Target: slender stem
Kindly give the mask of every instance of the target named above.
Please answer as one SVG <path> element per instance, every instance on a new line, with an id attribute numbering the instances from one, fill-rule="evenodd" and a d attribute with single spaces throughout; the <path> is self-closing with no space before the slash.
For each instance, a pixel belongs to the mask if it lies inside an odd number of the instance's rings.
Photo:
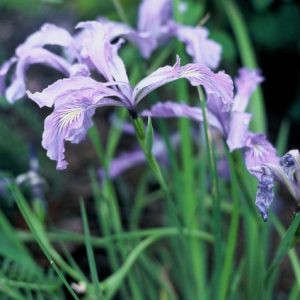
<path id="1" fill-rule="evenodd" d="M 112 0 L 113 4 L 114 5 L 117 12 L 120 18 L 124 23 L 129 24 L 128 19 L 121 3 L 120 4 L 120 0 Z"/>
<path id="2" fill-rule="evenodd" d="M 206 146 L 208 158 L 208 165 L 210 173 L 212 177 L 213 186 L 212 190 L 213 208 L 212 206 L 213 214 L 213 230 L 216 243 L 217 247 L 214 247 L 214 275 L 212 280 L 213 282 L 213 289 L 214 297 L 216 296 L 219 285 L 221 271 L 222 259 L 222 244 L 221 221 L 221 214 L 220 199 L 219 184 L 216 163 L 214 152 L 213 148 L 212 148 L 210 132 L 208 124 L 206 109 L 206 105 L 204 93 L 201 87 L 197 87 L 198 91 L 201 108 L 203 116 L 203 121 L 205 136 Z"/>
<path id="3" fill-rule="evenodd" d="M 234 257 L 236 249 L 236 245 L 238 236 L 239 220 L 239 210 L 240 199 L 238 191 L 238 183 L 236 171 L 232 155 L 229 152 L 227 145 L 224 145 L 226 153 L 230 168 L 231 180 L 232 184 L 231 185 L 231 193 L 233 201 L 233 206 L 231 214 L 231 219 L 227 241 L 226 251 L 223 266 L 220 283 L 221 283 L 219 299 L 226 299 L 227 293 L 229 289 L 229 285 L 231 277 L 233 273 L 234 265 Z"/>
<path id="4" fill-rule="evenodd" d="M 257 68 L 258 66 L 256 59 L 254 50 L 252 46 L 245 22 L 242 15 L 234 1 L 223 1 L 222 2 L 224 5 L 227 16 L 230 23 L 236 39 L 238 45 L 239 51 L 243 65 L 250 68 Z M 252 96 L 252 100 L 250 104 L 250 110 L 255 116 L 251 124 L 253 130 L 260 132 L 266 132 L 266 118 L 263 95 L 261 88 L 258 88 Z"/>
<path id="5" fill-rule="evenodd" d="M 182 191 L 177 192 L 179 207 L 181 208 L 185 226 L 189 228 L 194 229 L 199 227 L 199 221 L 198 216 L 199 210 L 197 210 L 200 198 L 195 197 L 194 190 L 196 184 L 194 168 L 195 163 L 193 155 L 193 151 L 191 133 L 191 122 L 187 119 L 181 118 L 179 121 L 179 127 L 181 138 L 181 144 L 182 178 L 184 196 L 182 195 Z M 187 282 L 184 297 L 189 298 L 191 290 L 191 284 L 193 288 L 192 292 L 195 298 L 206 298 L 206 286 L 205 265 L 203 262 L 205 259 L 203 245 L 197 241 L 193 240 L 183 241 L 182 247 L 185 252 L 188 253 L 190 258 L 187 265 L 187 272 L 191 271 L 193 275 L 192 282 Z M 179 81 L 176 85 L 177 100 L 189 103 L 190 97 L 187 82 L 183 81 Z M 188 63 L 189 59 L 186 54 L 185 47 L 179 40 L 176 45 L 176 50 L 183 64 Z M 176 22 L 181 23 L 183 14 L 180 11 L 180 0 L 173 0 L 173 9 Z"/>
<path id="6" fill-rule="evenodd" d="M 192 230 L 187 228 L 183 228 L 179 229 L 175 227 L 165 227 L 163 228 L 152 228 L 146 229 L 127 232 L 123 232 L 122 234 L 113 234 L 109 236 L 100 238 L 91 236 L 91 244 L 96 247 L 103 247 L 109 243 L 142 238 L 152 236 L 175 236 L 181 234 L 194 238 L 201 239 L 211 243 L 213 243 L 214 239 L 212 235 L 204 231 L 198 230 Z M 84 236 L 79 233 L 66 232 L 62 231 L 56 232 L 48 232 L 47 235 L 50 241 L 65 241 L 77 243 L 84 243 Z M 26 231 L 18 231 L 18 236 L 22 241 L 26 242 L 30 242 L 35 240 L 34 236 L 30 232 Z"/>

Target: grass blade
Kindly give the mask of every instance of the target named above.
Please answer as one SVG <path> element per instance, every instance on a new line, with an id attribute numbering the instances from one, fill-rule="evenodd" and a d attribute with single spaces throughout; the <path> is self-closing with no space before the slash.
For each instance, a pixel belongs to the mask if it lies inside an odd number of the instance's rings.
<path id="1" fill-rule="evenodd" d="M 85 206 L 83 201 L 81 198 L 80 202 L 80 206 L 82 218 L 84 234 L 84 237 L 87 254 L 90 271 L 94 288 L 95 295 L 95 299 L 99 299 L 100 295 L 101 295 L 100 290 L 100 285 L 97 270 L 96 263 L 93 251 L 90 232 L 87 217 Z"/>
<path id="2" fill-rule="evenodd" d="M 265 280 L 267 284 L 268 282 L 276 268 L 279 264 L 281 260 L 286 254 L 289 251 L 296 232 L 299 226 L 300 222 L 300 214 L 297 214 L 294 219 L 292 223 L 289 227 L 281 242 L 273 260 L 271 265 L 266 274 Z"/>

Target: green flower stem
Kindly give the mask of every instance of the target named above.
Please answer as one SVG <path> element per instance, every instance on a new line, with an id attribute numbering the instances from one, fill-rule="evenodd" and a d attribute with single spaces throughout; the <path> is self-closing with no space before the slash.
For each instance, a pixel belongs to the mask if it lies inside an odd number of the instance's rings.
<path id="1" fill-rule="evenodd" d="M 208 165 L 210 173 L 212 177 L 213 186 L 212 190 L 213 208 L 212 206 L 213 222 L 212 220 L 213 231 L 216 243 L 218 246 L 214 247 L 214 269 L 213 286 L 214 284 L 213 292 L 217 293 L 219 285 L 221 271 L 222 259 L 222 249 L 221 216 L 220 193 L 219 188 L 219 184 L 216 163 L 215 156 L 211 141 L 210 130 L 208 124 L 206 109 L 206 105 L 204 93 L 201 87 L 197 87 L 202 112 L 203 116 L 203 123 L 205 136 L 205 140 L 208 159 Z"/>
<path id="2" fill-rule="evenodd" d="M 148 151 L 145 138 L 144 126 L 142 120 L 138 118 L 133 121 L 133 125 L 135 129 L 136 136 L 138 140 L 140 146 L 144 153 L 149 165 L 157 179 L 162 189 L 168 196 L 169 197 L 168 187 L 164 178 L 162 172 L 156 159 L 152 153 L 151 151 Z"/>
<path id="3" fill-rule="evenodd" d="M 199 199 L 193 192 L 196 184 L 195 177 L 194 166 L 195 162 L 193 156 L 192 140 L 191 135 L 191 124 L 189 120 L 183 118 L 179 120 L 179 126 L 181 137 L 181 156 L 183 168 L 183 181 L 184 197 L 182 197 L 182 192 L 177 193 L 179 198 L 178 201 L 182 210 L 184 219 L 185 226 L 194 229 L 199 227 L 198 213 Z M 190 263 L 187 267 L 192 270 L 193 279 L 186 289 L 186 297 L 188 297 L 191 285 L 194 289 L 193 293 L 195 298 L 206 298 L 206 277 L 204 269 L 205 270 L 203 245 L 197 241 L 191 240 L 182 245 L 187 253 L 191 253 Z M 176 83 L 177 100 L 189 103 L 190 96 L 187 83 L 186 81 L 181 80 Z M 178 41 L 176 50 L 181 59 L 182 64 L 185 64 L 189 61 L 187 57 L 184 45 Z M 174 0 L 173 5 L 175 20 L 180 23 L 182 22 L 182 14 L 179 9 L 180 4 L 180 0 Z"/>
<path id="4" fill-rule="evenodd" d="M 230 168 L 231 180 L 231 193 L 233 201 L 233 205 L 231 215 L 231 221 L 226 245 L 226 249 L 220 283 L 221 282 L 219 299 L 223 300 L 227 299 L 227 293 L 229 289 L 231 280 L 231 276 L 233 275 L 234 265 L 234 258 L 236 247 L 238 235 L 239 222 L 240 206 L 240 201 L 238 185 L 239 185 L 233 158 L 226 145 L 224 145 L 226 153 Z"/>
<path id="5" fill-rule="evenodd" d="M 117 233 L 122 233 L 123 230 L 120 215 L 120 211 L 113 184 L 109 178 L 109 164 L 110 162 L 107 156 L 110 153 L 105 152 L 100 136 L 96 127 L 95 126 L 89 130 L 89 136 L 93 144 L 97 154 L 100 162 L 103 167 L 104 171 L 104 176 L 103 187 L 102 191 L 103 195 L 97 198 L 96 204 L 96 208 L 99 216 L 98 220 L 103 232 L 108 237 L 112 232 Z M 119 251 L 123 260 L 127 255 L 127 251 L 123 246 L 118 244 L 113 247 L 112 245 L 108 243 L 107 248 L 108 256 L 113 269 L 116 270 L 120 264 Z M 131 290 L 135 290 L 134 283 L 130 274 L 129 279 Z M 98 188 L 95 179 L 92 179 L 93 183 L 93 189 L 95 194 Z M 110 212 L 110 216 L 107 215 L 107 210 L 103 210 L 100 208 L 104 205 L 107 205 Z M 123 296 L 127 298 L 127 291 L 124 289 L 121 290 Z"/>
<path id="6" fill-rule="evenodd" d="M 243 65 L 250 68 L 258 68 L 254 50 L 252 46 L 245 22 L 242 15 L 234 1 L 225 1 L 223 0 L 222 3 L 227 15 L 229 23 L 230 23 L 236 39 L 239 50 L 240 55 Z M 251 125 L 254 131 L 261 132 L 265 133 L 267 129 L 266 126 L 266 117 L 262 89 L 258 87 L 252 97 L 249 110 L 255 117 L 252 122 Z"/>
<path id="7" fill-rule="evenodd" d="M 113 4 L 114 5 L 117 12 L 119 16 L 119 17 L 122 21 L 123 22 L 127 24 L 129 24 L 129 22 L 125 12 L 121 3 L 120 4 L 120 0 L 112 0 Z"/>

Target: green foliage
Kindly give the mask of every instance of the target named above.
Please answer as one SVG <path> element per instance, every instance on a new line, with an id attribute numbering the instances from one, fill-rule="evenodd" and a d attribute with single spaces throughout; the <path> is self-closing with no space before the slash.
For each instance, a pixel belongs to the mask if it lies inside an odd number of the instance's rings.
<path id="1" fill-rule="evenodd" d="M 79 299 L 78 289 L 72 283 L 83 286 L 83 299 L 179 300 L 210 299 L 275 299 L 281 271 L 280 263 L 286 255 L 291 263 L 294 280 L 291 284 L 291 291 L 286 291 L 283 298 L 298 299 L 300 288 L 300 266 L 294 242 L 297 242 L 300 218 L 298 214 L 287 229 L 272 215 L 271 222 L 278 234 L 279 244 L 275 247 L 272 240 L 270 226 L 261 221 L 254 208 L 255 190 L 254 180 L 246 170 L 240 153 L 231 154 L 225 145 L 215 144 L 206 119 L 206 108 L 204 94 L 199 90 L 200 102 L 183 81 L 178 81 L 167 91 L 178 99 L 201 107 L 205 125 L 193 124 L 184 119 L 172 125 L 161 120 L 155 127 L 164 140 L 170 165 L 159 164 L 152 152 L 155 141 L 152 122 L 149 117 L 146 132 L 141 119 L 135 119 L 136 138 L 144 152 L 148 165 L 132 181 L 120 180 L 113 182 L 108 175 L 109 167 L 121 140 L 122 128 L 111 125 L 104 144 L 96 127 L 91 128 L 88 134 L 105 174 L 100 184 L 94 170 L 90 170 L 91 194 L 89 199 L 81 200 L 80 205 L 83 233 L 59 230 L 54 226 L 48 226 L 37 214 L 35 209 L 15 185 L 10 186 L 10 192 L 30 230 L 21 230 L 13 227 L 0 210 L 0 299 Z M 10 106 L 0 97 L 0 169 L 8 170 L 15 175 L 28 170 L 28 139 L 42 136 L 42 118 L 25 102 Z M 243 16 L 233 1 L 217 1 L 222 7 L 229 2 L 220 19 L 225 17 L 232 28 L 232 35 L 221 26 L 215 27 L 211 36 L 223 45 L 225 62 L 236 66 L 239 57 L 245 66 L 256 67 L 256 59 Z M 177 53 L 188 62 L 181 44 L 173 42 L 155 52 L 151 63 L 143 61 L 130 44 L 121 54 L 130 68 L 129 73 L 131 82 L 135 83 L 145 74 L 164 64 Z M 80 16 L 95 16 L 100 13 L 118 19 L 128 19 L 132 25 L 138 1 L 123 0 L 114 1 L 79 0 L 73 3 Z M 279 47 L 283 41 L 274 43 L 273 28 L 268 31 L 266 40 L 257 29 L 267 23 L 278 29 L 280 25 L 272 25 L 275 18 L 279 23 L 290 18 L 294 19 L 298 16 L 297 8 L 293 13 L 288 6 L 275 17 L 268 15 L 264 23 L 261 18 L 266 15 L 272 0 L 252 1 L 253 7 L 262 14 L 253 21 L 251 32 L 257 42 Z M 197 24 L 205 12 L 205 3 L 189 0 L 185 13 L 174 12 L 178 21 L 188 24 Z M 64 186 L 53 166 L 43 154 L 41 158 L 41 169 L 51 183 L 51 196 L 59 184 Z M 252 108 L 256 128 L 265 129 L 262 97 L 257 93 L 256 103 Z M 231 178 L 222 178 L 217 171 L 217 158 L 225 155 Z M 87 266 L 81 256 L 77 261 L 72 251 L 67 250 L 66 242 L 86 248 Z M 278 150 L 283 153 L 287 143 L 288 126 L 284 122 L 278 136 Z M 33 244 L 38 245 L 47 262 L 40 266 L 29 250 Z M 170 138 L 174 129 L 180 133 L 181 141 L 179 152 L 171 145 Z M 295 42 L 296 30 L 289 27 L 285 43 Z M 127 121 L 128 113 L 120 109 L 117 113 L 122 123 Z M 17 1 L 5 2 L 0 5 L 19 5 Z M 148 98 L 156 102 L 157 95 L 153 92 Z M 190 132 L 197 132 L 198 136 L 195 143 Z M 64 0 L 60 7 L 71 4 L 69 0 Z M 62 1 L 46 0 L 47 4 Z M 179 1 L 174 1 L 175 8 Z"/>

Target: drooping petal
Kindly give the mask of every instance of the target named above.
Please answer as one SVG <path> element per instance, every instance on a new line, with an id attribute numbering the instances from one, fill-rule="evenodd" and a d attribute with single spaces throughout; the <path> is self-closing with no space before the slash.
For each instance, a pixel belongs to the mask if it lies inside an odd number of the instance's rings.
<path id="1" fill-rule="evenodd" d="M 251 114 L 240 112 L 236 112 L 232 111 L 230 115 L 229 131 L 228 132 L 226 141 L 230 151 L 235 151 L 233 150 L 241 148 L 245 147 L 247 138 L 248 136 L 248 129 L 251 118 Z"/>
<path id="2" fill-rule="evenodd" d="M 279 159 L 276 154 L 276 150 L 263 134 L 254 134 L 250 133 L 245 144 L 245 161 L 247 169 L 254 175 L 251 170 L 255 167 L 258 167 L 264 164 L 270 164 L 279 165 Z"/>
<path id="3" fill-rule="evenodd" d="M 69 71 L 71 66 L 67 61 L 43 48 L 33 48 L 25 54 L 24 52 L 17 62 L 15 71 L 13 76 L 11 85 L 7 88 L 6 93 L 6 97 L 9 102 L 13 102 L 21 98 L 25 95 L 26 91 L 26 72 L 29 67 L 33 64 L 43 64 L 51 67 L 59 71 L 68 77 L 70 75 Z"/>
<path id="4" fill-rule="evenodd" d="M 178 56 L 174 66 L 167 66 L 160 68 L 139 82 L 134 89 L 133 96 L 136 104 L 143 98 L 151 92 L 161 86 L 181 78 L 185 78 L 194 86 L 203 86 L 206 92 L 208 98 L 212 95 L 218 98 L 224 105 L 223 110 L 229 110 L 233 100 L 233 84 L 231 78 L 223 72 L 214 73 L 206 66 L 199 64 L 189 64 L 182 67 L 180 65 L 180 60 Z"/>
<path id="5" fill-rule="evenodd" d="M 245 68 L 243 68 L 239 70 L 239 72 L 238 76 L 235 80 L 236 92 L 236 96 L 235 96 L 233 105 L 232 110 L 237 111 L 244 112 L 246 109 L 248 105 L 250 98 L 252 94 L 260 83 L 265 79 L 261 76 L 259 71 L 254 69 L 253 70 Z"/>
<path id="6" fill-rule="evenodd" d="M 39 48 L 48 45 L 56 45 L 64 47 L 70 47 L 73 42 L 72 36 L 64 29 L 53 24 L 46 23 L 42 26 L 40 30 L 34 33 L 27 38 L 25 42 L 16 48 L 16 53 L 19 57 L 25 54 L 30 50 L 37 47 Z"/>
<path id="7" fill-rule="evenodd" d="M 203 118 L 202 112 L 200 108 L 192 107 L 188 105 L 167 101 L 168 102 L 158 103 L 154 105 L 148 110 L 144 110 L 141 114 L 141 116 L 148 117 L 170 118 L 175 117 L 183 117 L 188 118 L 195 121 L 202 122 Z M 209 125 L 219 130 L 223 129 L 221 125 L 214 115 L 207 111 L 207 117 Z"/>
<path id="8" fill-rule="evenodd" d="M 214 69 L 217 68 L 220 62 L 222 49 L 220 45 L 216 42 L 212 40 L 208 39 L 208 34 L 209 34 L 207 29 L 202 27 L 198 27 L 186 26 L 178 24 L 176 30 L 176 34 L 179 40 L 186 44 L 186 50 L 189 55 L 193 57 L 193 62 L 203 64 L 210 68 Z"/>
<path id="9" fill-rule="evenodd" d="M 192 86 L 197 86 L 202 85 L 204 88 L 208 99 L 212 95 L 220 100 L 223 104 L 222 109 L 224 111 L 230 111 L 233 101 L 233 83 L 231 78 L 224 71 L 220 71 L 215 73 L 208 68 L 204 65 L 196 63 L 198 64 L 189 64 L 183 67 L 181 71 L 181 77 L 188 79 Z"/>
<path id="10" fill-rule="evenodd" d="M 40 95 L 44 96 L 46 93 L 48 97 L 54 97 L 46 103 L 54 102 L 54 111 L 45 120 L 45 124 L 42 143 L 43 147 L 47 150 L 47 154 L 51 160 L 57 160 L 57 169 L 62 169 L 66 168 L 67 164 L 64 153 L 65 149 L 64 145 L 65 141 L 69 141 L 73 143 L 78 143 L 84 139 L 87 131 L 92 125 L 92 117 L 97 107 L 106 106 L 125 106 L 120 102 L 110 98 L 117 93 L 112 89 L 108 88 L 105 84 L 99 83 L 87 77 L 75 77 L 67 79 L 61 80 L 46 89 Z M 74 85 L 82 80 L 81 85 Z M 35 101 L 37 101 L 37 95 L 35 95 Z M 45 101 L 42 97 L 39 101 Z"/>
<path id="11" fill-rule="evenodd" d="M 159 87 L 168 83 L 169 82 L 176 80 L 180 78 L 180 61 L 179 57 L 177 57 L 176 62 L 173 66 L 168 66 L 162 67 L 152 73 L 148 76 L 141 80 L 136 86 L 133 91 L 133 94 L 134 102 L 137 103 L 143 98 L 151 92 Z"/>
<path id="12" fill-rule="evenodd" d="M 92 91 L 98 97 L 117 97 L 121 98 L 122 96 L 116 91 L 110 88 L 109 87 L 110 83 L 101 83 L 96 81 L 89 77 L 81 76 L 75 76 L 75 77 L 64 79 L 59 80 L 54 83 L 50 85 L 41 92 L 31 93 L 32 92 L 27 92 L 28 97 L 35 102 L 41 107 L 45 106 L 50 107 L 56 102 L 60 99 L 61 100 L 63 95 L 68 95 L 80 91 Z"/>
<path id="13" fill-rule="evenodd" d="M 259 179 L 259 183 L 257 189 L 256 197 L 256 201 L 255 203 L 257 208 L 262 216 L 263 220 L 266 221 L 268 220 L 268 211 L 270 206 L 273 201 L 274 197 L 274 179 L 273 175 L 271 171 L 268 167 L 264 166 L 261 166 L 260 169 Z"/>

